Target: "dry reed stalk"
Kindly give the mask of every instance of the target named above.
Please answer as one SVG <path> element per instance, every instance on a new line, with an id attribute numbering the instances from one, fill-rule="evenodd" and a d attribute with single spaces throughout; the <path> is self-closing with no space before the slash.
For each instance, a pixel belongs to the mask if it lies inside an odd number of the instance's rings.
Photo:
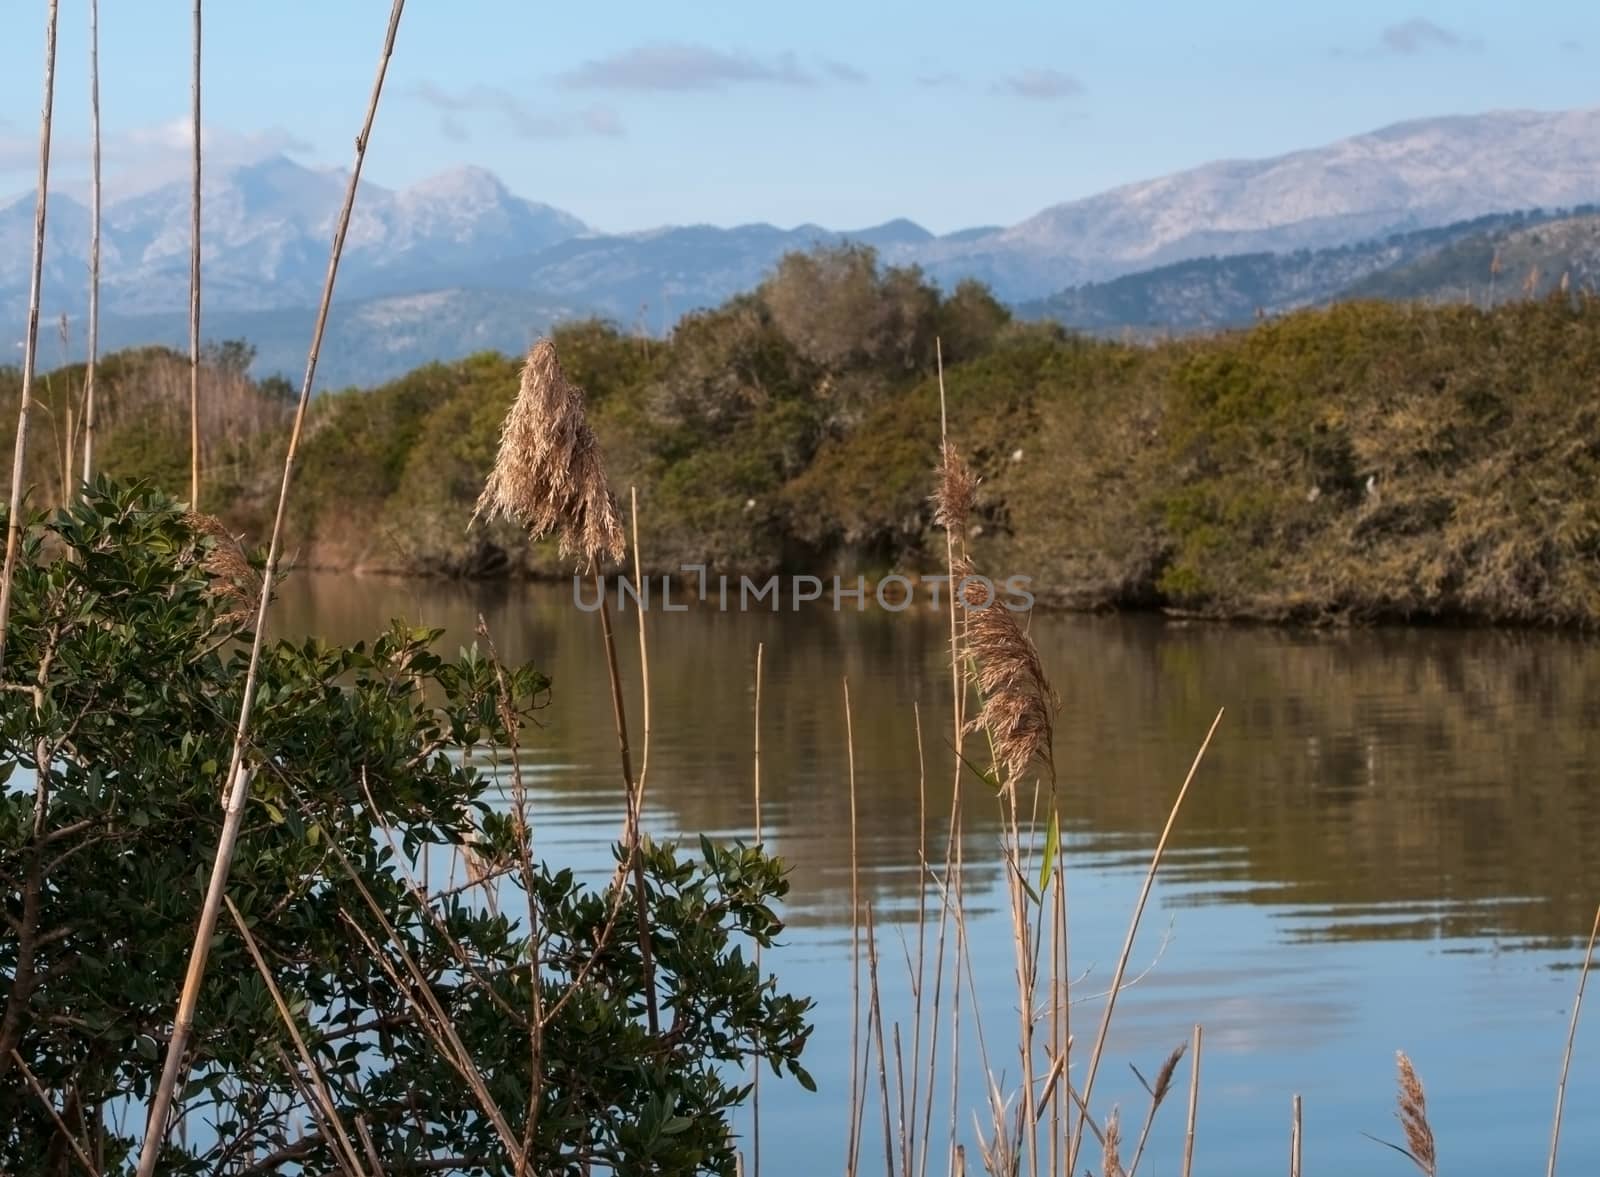
<path id="1" fill-rule="evenodd" d="M 429 1037 L 442 1059 L 463 1078 L 495 1130 L 514 1165 L 521 1169 L 526 1163 L 517 1141 L 470 1055 L 466 1051 L 452 1023 L 444 1012 L 421 970 L 401 945 L 398 935 L 382 916 L 375 902 L 346 860 L 346 870 L 378 917 L 391 943 L 395 945 L 411 979 L 410 985 L 402 978 L 374 939 L 342 908 L 339 913 L 349 928 L 358 936 L 413 1011 L 418 1025 Z M 418 1001 L 418 992 L 426 1000 Z"/>
<path id="2" fill-rule="evenodd" d="M 1292 1098 L 1292 1118 L 1290 1152 L 1290 1177 L 1301 1177 L 1302 1165 L 1303 1132 L 1302 1123 L 1302 1097 L 1297 1093 Z"/>
<path id="3" fill-rule="evenodd" d="M 1191 1054 L 1191 1065 L 1183 1161 L 1180 1177 L 1192 1177 L 1193 1158 L 1197 1119 L 1203 1030 L 1201 1025 L 1196 1024 L 1193 1031 Z"/>
<path id="4" fill-rule="evenodd" d="M 300 1118 L 303 1109 L 308 1112 L 320 1139 L 325 1142 L 333 1139 L 337 1132 L 327 1119 L 318 1097 L 308 1086 L 296 1065 L 279 1043 L 273 1041 L 272 1052 L 300 1100 L 299 1104 L 292 1105 L 287 1109 L 295 1127 L 295 1139 L 306 1142 L 308 1138 L 300 1126 Z M 345 1177 L 362 1177 L 350 1169 L 342 1152 L 335 1148 L 334 1158 L 338 1172 Z"/>
<path id="5" fill-rule="evenodd" d="M 910 1168 L 909 1142 L 907 1134 L 907 1092 L 900 1023 L 898 1019 L 893 1025 L 893 1041 L 895 1060 L 896 1082 L 896 1092 L 898 1099 L 897 1120 L 901 1165 L 900 1171 L 903 1177 L 909 1177 Z"/>
<path id="6" fill-rule="evenodd" d="M 321 1071 L 310 1052 L 266 962 L 257 942 L 231 898 L 225 896 L 224 901 L 254 963 L 268 990 L 276 1009 L 307 1072 L 315 1098 L 331 1131 L 336 1155 L 345 1169 L 356 1177 L 365 1177 L 348 1132 L 344 1125 Z"/>
<path id="7" fill-rule="evenodd" d="M 941 888 L 940 917 L 933 964 L 933 990 L 929 1024 L 929 1046 L 926 1066 L 927 1082 L 921 1121 L 923 1138 L 918 1177 L 926 1177 L 931 1142 L 929 1138 L 939 1046 L 940 1015 L 944 976 L 944 964 L 948 932 L 951 920 L 952 882 L 958 869 L 959 788 L 953 794 L 948 822 L 944 860 L 944 884 Z M 923 766 L 920 709 L 914 707 L 917 728 L 920 772 Z M 938 883 L 930 868 L 924 863 L 924 876 L 918 883 L 924 889 L 930 880 Z M 919 1065 L 914 1068 L 914 1086 L 920 1077 L 923 1068 Z M 953 1129 L 951 1143 L 954 1147 Z"/>
<path id="8" fill-rule="evenodd" d="M 1434 1136 L 1428 1121 L 1424 1090 L 1410 1059 L 1402 1050 L 1397 1055 L 1398 1081 L 1398 1115 L 1406 1137 L 1408 1154 L 1420 1171 L 1428 1177 L 1436 1177 L 1436 1153 Z"/>
<path id="9" fill-rule="evenodd" d="M 1034 1114 L 1034 1037 L 1036 958 L 1034 954 L 1037 938 L 1029 936 L 1026 895 L 1023 883 L 1023 868 L 1020 859 L 1021 837 L 1018 822 L 1015 790 L 1010 790 L 1002 798 L 1002 827 L 1005 831 L 1008 893 L 1011 909 L 1018 1003 L 1019 1030 L 1018 1045 L 1023 1097 L 1018 1109 L 1018 1123 L 1026 1146 L 1030 1177 L 1037 1177 L 1037 1119 Z"/>
<path id="10" fill-rule="evenodd" d="M 1179 1045 L 1167 1058 L 1158 1072 L 1154 1084 L 1146 1084 L 1136 1068 L 1134 1072 L 1151 1096 L 1151 1102 L 1135 1148 L 1131 1164 L 1128 1169 L 1128 1177 L 1135 1177 L 1157 1112 L 1169 1093 L 1176 1067 L 1187 1049 L 1188 1043 Z"/>
<path id="11" fill-rule="evenodd" d="M 850 1062 L 851 1077 L 850 1116 L 845 1173 L 850 1177 L 855 1174 L 859 1157 L 860 1127 L 864 1094 L 858 1086 L 856 1061 L 860 1047 L 860 945 L 859 870 L 857 834 L 857 808 L 852 717 L 848 681 L 848 677 L 842 679 L 844 712 L 846 725 L 850 826 L 851 926 L 852 968 L 852 1016 Z"/>
<path id="12" fill-rule="evenodd" d="M 98 357 L 101 227 L 101 139 L 98 56 L 98 0 L 89 0 L 89 63 L 91 142 L 90 212 L 91 218 L 86 369 L 84 391 L 82 480 L 85 486 L 92 484 L 96 419 L 96 373 Z"/>
<path id="13" fill-rule="evenodd" d="M 620 561 L 625 553 L 624 534 L 593 431 L 587 423 L 582 390 L 564 375 L 554 343 L 546 338 L 531 347 L 522 370 L 518 394 L 503 423 L 496 460 L 469 523 L 504 516 L 522 525 L 534 541 L 557 534 L 561 555 L 579 554 L 594 573 L 602 606 L 598 612 L 610 684 L 625 793 L 625 844 L 629 854 L 612 884 L 620 890 L 623 874 L 631 870 L 635 890 L 640 949 L 645 971 L 646 1012 L 651 1035 L 660 1033 L 639 825 L 643 777 L 635 778 L 627 732 L 626 709 L 609 610 L 604 607 L 604 582 L 596 567 L 601 554 Z M 648 756 L 648 658 L 640 616 L 646 721 L 644 755 Z M 635 568 L 639 565 L 635 522 Z"/>
<path id="14" fill-rule="evenodd" d="M 190 403 L 191 457 L 190 505 L 193 510 L 200 506 L 200 435 L 199 412 L 201 273 L 201 212 L 202 136 L 201 113 L 202 0 L 193 0 L 192 82 L 191 87 L 192 169 L 189 332 L 190 354 Z"/>
<path id="15" fill-rule="evenodd" d="M 76 1159 L 91 1177 L 99 1177 L 99 1171 L 81 1144 L 72 1134 L 43 1087 L 19 1053 L 14 1048 L 11 1052 L 11 1058 L 24 1076 L 30 1088 L 43 1105 Z"/>
<path id="16" fill-rule="evenodd" d="M 355 1119 L 355 1124 L 368 1160 L 372 1168 L 373 1177 L 385 1177 L 385 1173 L 364 1116 L 358 1115 Z"/>
<path id="17" fill-rule="evenodd" d="M 956 943 L 952 969 L 953 973 L 950 1040 L 951 1064 L 949 1133 L 949 1147 L 958 1157 L 962 1155 L 956 1141 L 957 1113 L 959 1107 L 961 1024 L 960 1015 L 961 963 L 967 952 L 963 904 L 964 896 L 964 844 L 955 837 L 955 872 L 953 878 L 954 904 L 953 910 L 956 933 Z M 931 1084 L 930 1080 L 930 1108 L 931 1104 Z M 947 911 L 949 901 L 947 888 Z"/>
<path id="18" fill-rule="evenodd" d="M 648 919 L 647 892 L 643 869 L 639 824 L 638 790 L 632 769 L 624 699 L 613 631 L 608 610 L 603 601 L 603 583 L 597 572 L 596 580 L 602 589 L 601 607 L 598 611 L 610 685 L 621 767 L 625 789 L 626 859 L 619 867 L 619 879 L 614 885 L 621 892 L 620 872 L 631 871 L 634 882 L 639 941 L 644 974 L 647 1021 L 652 1036 L 659 1035 L 659 1022 Z"/>
<path id="19" fill-rule="evenodd" d="M 1102 1162 L 1101 1171 L 1102 1177 L 1125 1177 L 1120 1160 L 1120 1150 L 1121 1136 L 1119 1111 L 1113 1107 L 1102 1138 Z"/>
<path id="20" fill-rule="evenodd" d="M 139 1177 L 152 1176 L 166 1132 L 172 1097 L 183 1072 L 194 1014 L 249 791 L 250 775 L 243 763 L 264 641 L 266 617 L 278 563 L 295 460 L 304 425 L 339 264 L 355 200 L 364 159 L 405 0 L 394 0 L 363 126 L 356 140 L 355 158 L 330 251 L 330 258 L 289 441 L 261 589 L 251 650 L 227 776 L 230 786 L 227 810 L 200 917 L 162 1073 L 152 1099 L 138 1169 Z"/>
<path id="21" fill-rule="evenodd" d="M 887 1059 L 883 1036 L 883 1021 L 878 978 L 878 959 L 876 947 L 873 906 L 869 901 L 865 906 L 865 931 L 869 965 L 869 979 L 870 1021 L 874 1027 L 878 1065 L 878 1076 L 882 1114 L 882 1127 L 885 1156 L 885 1177 L 894 1177 L 894 1152 L 890 1121 L 890 1106 L 887 1075 Z"/>
<path id="22" fill-rule="evenodd" d="M 919 706 L 913 699 L 913 713 L 917 742 L 918 768 L 918 809 L 919 855 L 916 963 L 912 980 L 913 988 L 912 1073 L 908 1121 L 905 1103 L 906 1094 L 903 1077 L 901 1086 L 902 1108 L 901 1112 L 902 1168 L 903 1177 L 912 1177 L 915 1172 L 915 1133 L 920 1084 L 921 1041 L 924 985 L 925 986 L 926 875 L 928 871 L 927 847 L 926 775 Z"/>
<path id="23" fill-rule="evenodd" d="M 0 576 L 0 672 L 4 667 L 12 591 L 21 538 L 23 489 L 29 416 L 37 355 L 37 343 L 42 287 L 42 277 L 52 125 L 58 18 L 58 0 L 48 0 L 38 173 L 30 274 L 30 289 L 20 388 L 17 431 L 15 441 L 5 557 Z"/>
<path id="24" fill-rule="evenodd" d="M 558 538 L 561 555 L 581 554 L 591 566 L 602 552 L 620 561 L 625 553 L 623 532 L 593 432 L 586 420 L 583 391 L 565 377 L 553 342 L 541 339 L 528 353 L 522 372 L 518 395 L 503 425 L 496 461 L 472 516 L 490 521 L 502 516 L 520 523 L 536 541 L 554 533 Z"/>
<path id="25" fill-rule="evenodd" d="M 964 1163 L 964 1156 L 956 1142 L 956 1117 L 959 1095 L 960 960 L 964 949 L 963 922 L 960 917 L 962 852 L 959 836 L 963 742 L 966 730 L 964 711 L 965 678 L 961 670 L 959 612 L 955 599 L 956 527 L 947 522 L 945 532 L 947 586 L 951 589 L 948 606 L 952 710 L 952 737 L 954 753 L 951 806 L 946 858 L 946 883 L 943 892 L 935 972 L 936 976 L 929 1081 L 924 1120 L 924 1134 L 931 1123 L 933 1072 L 937 1051 L 938 1007 L 946 933 L 952 911 L 950 905 L 954 897 L 957 934 L 951 1008 L 951 1111 L 949 1131 L 949 1153 Z M 936 373 L 939 397 L 941 453 L 949 446 L 947 400 L 942 361 L 942 339 L 935 337 Z M 949 505 L 953 508 L 966 501 L 956 493 L 960 487 L 951 483 Z M 929 1150 L 925 1146 L 921 1174 L 925 1177 Z M 955 876 L 951 887 L 952 847 Z"/>
<path id="26" fill-rule="evenodd" d="M 754 838 L 758 847 L 762 845 L 761 770 L 761 702 L 764 643 L 757 643 L 754 680 L 753 741 L 753 776 Z M 757 1058 L 752 1060 L 752 1177 L 760 1177 L 761 1159 L 760 1124 L 760 1092 L 761 1060 Z M 755 963 L 758 974 L 761 966 L 761 948 L 759 944 L 755 948 Z"/>
<path id="27" fill-rule="evenodd" d="M 1550 1148 L 1547 1164 L 1547 1177 L 1555 1177 L 1557 1157 L 1567 1080 L 1570 1066 L 1586 980 L 1591 967 L 1597 939 L 1600 935 L 1600 907 L 1597 907 L 1595 919 L 1585 952 L 1571 1018 L 1558 1085 Z"/>
<path id="28" fill-rule="evenodd" d="M 1058 849 L 1054 868 L 1055 880 L 1054 917 L 1052 923 L 1052 974 L 1051 981 L 1054 1018 L 1054 1040 L 1052 1047 L 1058 1054 L 1063 1070 L 1070 1061 L 1071 1041 L 1070 963 L 1064 850 Z M 1057 1145 L 1070 1150 L 1070 1109 L 1065 1107 L 1064 1093 L 1057 1091 L 1051 1104 L 1052 1174 L 1058 1171 Z M 1052 790 L 1052 806 L 1056 804 Z M 1059 809 L 1055 819 L 1059 824 Z"/>
<path id="29" fill-rule="evenodd" d="M 1152 862 L 1144 878 L 1108 994 L 1091 1054 L 1082 1091 L 1083 1105 L 1088 1108 L 1118 994 L 1121 989 L 1141 917 L 1182 805 L 1224 714 L 1224 710 L 1219 710 L 1200 746 L 1170 811 L 1152 857 Z M 1080 1112 L 1075 1138 L 1069 1151 L 1068 1172 L 1075 1172 L 1086 1112 Z"/>
<path id="30" fill-rule="evenodd" d="M 642 814 L 642 806 L 646 788 L 651 740 L 651 700 L 649 662 L 644 609 L 637 610 L 641 674 L 641 700 L 642 722 L 641 761 L 635 793 L 636 821 Z M 644 585 L 638 527 L 639 512 L 636 487 L 630 487 L 630 519 L 635 584 Z"/>

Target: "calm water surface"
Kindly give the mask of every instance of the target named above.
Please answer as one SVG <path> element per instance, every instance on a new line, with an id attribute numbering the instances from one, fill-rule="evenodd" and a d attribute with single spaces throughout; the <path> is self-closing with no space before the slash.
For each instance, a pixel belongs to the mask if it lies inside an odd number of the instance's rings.
<path id="1" fill-rule="evenodd" d="M 1434 630 L 1317 633 L 1168 624 L 1154 618 L 1039 616 L 1031 628 L 1062 701 L 1055 753 L 1067 802 L 1074 1029 L 1080 1075 L 1135 895 L 1172 799 L 1217 708 L 1228 711 L 1190 797 L 1143 923 L 1132 966 L 1143 978 L 1121 998 L 1094 1102 L 1141 1122 L 1146 1102 L 1128 1063 L 1150 1075 L 1198 1021 L 1205 1027 L 1196 1171 L 1213 1175 L 1285 1172 L 1291 1095 L 1304 1095 L 1307 1173 L 1409 1173 L 1408 1162 L 1362 1136 L 1402 1139 L 1394 1115 L 1394 1051 L 1407 1050 L 1425 1083 L 1442 1165 L 1450 1177 L 1541 1172 L 1580 956 L 1600 893 L 1600 643 L 1546 634 Z M 804 1177 L 842 1169 L 850 1074 L 850 809 L 843 680 L 850 681 L 863 898 L 878 920 L 886 1021 L 911 1022 L 905 962 L 918 899 L 920 713 L 930 846 L 943 848 L 952 786 L 944 619 L 932 612 L 724 612 L 646 613 L 653 691 L 646 824 L 658 836 L 751 837 L 755 656 L 764 644 L 762 816 L 766 840 L 793 868 L 784 947 L 766 958 L 786 988 L 815 997 L 817 1030 L 804 1059 L 822 1088 L 815 1096 L 768 1076 L 763 1085 L 762 1168 L 767 1177 Z M 570 588 L 438 585 L 302 573 L 285 584 L 276 631 L 347 641 L 374 634 L 391 615 L 445 628 L 451 646 L 471 641 L 480 612 L 504 657 L 532 660 L 554 678 L 554 694 L 533 747 L 537 852 L 550 860 L 603 874 L 621 820 L 619 770 L 597 620 L 574 607 Z M 1015 1085 L 1015 984 L 995 808 L 970 787 L 962 835 L 977 1004 L 996 1070 Z M 1562 1173 L 1600 1175 L 1600 1008 L 1579 1029 L 1562 1138 Z M 1158 1176 L 1178 1172 L 1186 1063 L 1140 1171 Z M 963 1048 L 960 1130 L 968 1144 L 983 1099 L 970 1018 Z M 868 1109 L 862 1173 L 883 1167 L 877 1104 Z M 638 683 L 635 623 L 619 617 L 625 675 Z M 630 705 L 636 746 L 641 712 L 636 690 Z"/>

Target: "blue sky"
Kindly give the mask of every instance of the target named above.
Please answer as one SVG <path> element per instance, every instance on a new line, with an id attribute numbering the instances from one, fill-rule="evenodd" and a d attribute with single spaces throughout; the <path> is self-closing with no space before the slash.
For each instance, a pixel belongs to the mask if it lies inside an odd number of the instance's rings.
<path id="1" fill-rule="evenodd" d="M 464 162 L 491 168 L 519 194 L 559 206 L 608 231 L 676 223 L 811 222 L 847 229 L 906 215 L 937 231 L 1019 220 L 1050 204 L 1218 158 L 1274 155 L 1413 117 L 1504 108 L 1556 109 L 1600 104 L 1600 5 L 1569 0 L 1392 4 L 1357 0 L 1326 6 L 1240 0 L 1079 4 L 990 0 L 980 3 L 816 0 L 780 5 L 741 0 L 565 6 L 512 0 L 409 0 L 367 166 L 370 179 L 396 187 Z M 280 149 L 310 166 L 346 166 L 372 76 L 389 6 L 386 0 L 213 1 L 206 7 L 205 116 L 211 158 L 218 166 Z M 186 165 L 190 5 L 169 0 L 101 0 L 102 101 L 110 189 L 134 190 L 180 174 Z M 13 0 L 0 20 L 0 197 L 31 188 L 40 98 L 44 0 Z M 84 176 L 87 138 L 87 0 L 63 3 L 57 93 L 58 171 L 67 186 Z"/>

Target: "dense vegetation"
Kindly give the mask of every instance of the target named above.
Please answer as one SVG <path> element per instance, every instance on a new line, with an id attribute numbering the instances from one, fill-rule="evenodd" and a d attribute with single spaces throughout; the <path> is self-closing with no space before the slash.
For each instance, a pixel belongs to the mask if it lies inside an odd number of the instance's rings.
<path id="1" fill-rule="evenodd" d="M 665 342 L 632 336 L 601 322 L 572 323 L 555 334 L 567 371 L 584 386 L 616 486 L 638 486 L 645 564 L 665 572 L 696 562 L 730 573 L 938 571 L 944 554 L 926 500 L 940 426 L 935 341 L 942 341 L 951 433 L 984 477 L 971 544 L 983 566 L 1031 577 L 1041 601 L 1080 607 L 1154 605 L 1211 615 L 1306 619 L 1455 617 L 1529 623 L 1592 624 L 1600 620 L 1600 515 L 1592 492 L 1600 464 L 1600 303 L 1578 293 L 1484 309 L 1354 302 L 1265 322 L 1245 331 L 1147 346 L 1086 340 L 1045 324 L 1019 324 L 976 283 L 943 295 L 913 270 L 882 269 L 865 249 L 789 256 L 757 291 L 685 319 Z M 465 527 L 517 382 L 518 359 L 489 354 L 423 368 L 385 386 L 324 396 L 314 408 L 293 521 L 301 560 L 332 566 L 450 574 L 555 573 L 553 553 L 528 549 L 514 532 Z M 281 411 L 242 443 L 210 442 L 211 507 L 242 529 L 258 528 L 282 443 Z M 181 490 L 182 432 L 156 413 L 118 417 L 105 450 L 109 470 L 148 473 Z M 121 356 L 123 365 L 170 363 L 172 357 Z M 55 396 L 75 377 L 54 373 Z"/>
<path id="2" fill-rule="evenodd" d="M 511 1174 L 508 1139 L 527 1155 L 527 1172 L 575 1177 L 595 1171 L 732 1176 L 736 1165 L 729 1122 L 753 1060 L 811 1083 L 799 1064 L 810 1002 L 781 993 L 752 960 L 782 930 L 772 906 L 788 891 L 781 865 L 755 848 L 645 844 L 639 889 L 587 888 L 569 871 L 530 861 L 517 809 L 507 812 L 500 765 L 551 686 L 533 667 L 501 667 L 475 647 L 448 659 L 432 648 L 439 634 L 396 626 L 366 645 L 274 644 L 262 662 L 248 762 L 258 774 L 227 888 L 236 922 L 223 921 L 202 994 L 163 1174 L 334 1172 L 346 1169 L 337 1148 L 360 1137 L 373 1171 Z M 17 576 L 6 668 L 14 687 L 0 695 L 0 1057 L 0 1173 L 74 1173 L 74 1147 L 95 1154 L 98 1172 L 125 1173 L 162 1054 L 224 816 L 218 797 L 245 678 L 245 617 L 256 586 L 243 555 L 169 500 L 104 484 L 48 523 L 31 525 Z M 462 854 L 484 887 L 436 884 Z M 300 1110 L 307 1085 L 325 1092 L 324 1113 L 306 1123 Z M 67 558 L 42 558 L 46 540 Z"/>

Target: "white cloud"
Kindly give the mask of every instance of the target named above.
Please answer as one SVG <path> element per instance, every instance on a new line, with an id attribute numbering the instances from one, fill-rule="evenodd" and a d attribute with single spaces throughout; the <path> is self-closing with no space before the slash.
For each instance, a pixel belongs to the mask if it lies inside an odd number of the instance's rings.
<path id="1" fill-rule="evenodd" d="M 801 67 L 792 51 L 766 59 L 743 53 L 731 53 L 700 45 L 677 43 L 658 43 L 628 49 L 603 58 L 591 60 L 560 76 L 560 83 L 567 88 L 636 91 L 692 91 L 719 90 L 735 84 L 771 84 L 807 87 L 816 84 L 816 77 Z M 836 74 L 830 68 L 830 76 L 845 81 Z"/>
<path id="2" fill-rule="evenodd" d="M 1083 84 L 1078 78 L 1052 68 L 1033 68 L 1005 77 L 995 88 L 999 92 L 1034 101 L 1057 101 L 1080 97 L 1086 92 Z"/>
<path id="3" fill-rule="evenodd" d="M 461 91 L 448 91 L 426 80 L 413 86 L 408 94 L 439 112 L 441 133 L 455 141 L 465 141 L 470 137 L 468 123 L 470 116 L 488 114 L 499 116 L 517 138 L 532 140 L 592 136 L 616 137 L 625 133 L 616 111 L 598 104 L 574 111 L 550 112 L 538 111 L 509 91 L 499 87 L 480 85 Z"/>

